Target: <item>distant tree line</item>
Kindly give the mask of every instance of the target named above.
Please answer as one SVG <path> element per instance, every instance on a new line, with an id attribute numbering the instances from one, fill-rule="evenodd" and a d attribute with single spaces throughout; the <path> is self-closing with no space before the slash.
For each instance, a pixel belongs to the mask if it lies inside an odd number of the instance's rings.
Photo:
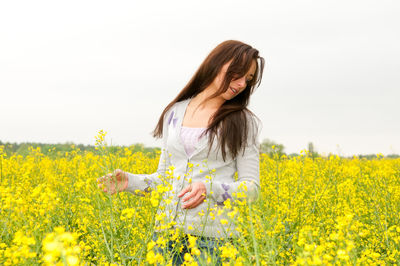
<path id="1" fill-rule="evenodd" d="M 284 151 L 285 148 L 283 144 L 279 144 L 269 139 L 264 139 L 260 145 L 260 151 L 261 153 L 265 153 L 271 156 L 275 154 L 279 155 L 279 157 L 283 155 L 285 155 L 290 158 L 291 157 L 295 157 L 300 155 L 297 153 L 286 154 Z M 307 149 L 308 153 L 307 156 L 314 158 L 322 156 L 316 151 L 313 143 L 309 141 Z M 357 155 L 354 155 L 361 159 L 364 158 L 368 159 L 372 159 L 377 158 L 377 154 L 368 154 L 366 155 L 361 154 Z M 391 154 L 383 157 L 387 158 L 400 158 L 400 155 L 396 154 Z M 347 156 L 349 157 L 341 156 L 339 157 L 346 158 L 353 158 L 353 156 Z"/>
<path id="2" fill-rule="evenodd" d="M 36 143 L 31 142 L 15 143 L 4 142 L 0 141 L 0 152 L 3 146 L 3 153 L 9 155 L 16 154 L 25 156 L 31 153 L 31 148 L 36 149 L 40 146 L 40 151 L 45 155 L 51 157 L 59 157 L 71 152 L 76 151 L 81 153 L 90 152 L 96 153 L 94 145 L 75 144 L 70 142 L 56 144 Z M 264 139 L 260 145 L 260 153 L 265 153 L 272 157 L 278 155 L 280 158 L 283 154 L 288 157 L 295 157 L 301 155 L 297 153 L 286 154 L 284 151 L 285 148 L 283 144 L 276 143 L 276 142 L 269 139 Z M 133 152 L 141 152 L 145 153 L 149 156 L 156 156 L 160 148 L 156 147 L 145 147 L 142 143 L 139 143 L 127 146 L 109 146 L 111 152 L 115 152 L 122 151 L 127 148 Z M 307 149 L 308 151 L 307 156 L 314 158 L 322 156 L 316 151 L 313 143 L 309 141 Z M 377 158 L 377 154 L 370 154 L 364 155 L 360 154 L 356 157 L 361 158 L 372 159 Z M 383 157 L 387 158 L 400 158 L 400 155 L 396 154 L 391 154 Z M 350 156 L 346 158 L 351 158 L 354 156 Z M 341 156 L 339 156 L 345 158 L 347 157 Z"/>
<path id="3" fill-rule="evenodd" d="M 18 143 L 14 143 L 4 142 L 0 141 L 0 147 L 3 147 L 3 153 L 6 153 L 8 155 L 16 154 L 20 155 L 25 156 L 31 153 L 31 148 L 36 149 L 39 147 L 42 154 L 51 157 L 58 157 L 63 156 L 67 153 L 71 153 L 73 151 L 80 153 L 91 152 L 95 153 L 97 152 L 94 145 L 75 144 L 71 142 L 52 144 L 29 142 Z M 127 148 L 133 152 L 141 152 L 146 153 L 150 156 L 156 156 L 158 151 L 161 149 L 157 147 L 145 147 L 142 143 L 138 143 L 127 146 L 110 146 L 109 148 L 111 152 L 115 152 L 122 151 Z"/>

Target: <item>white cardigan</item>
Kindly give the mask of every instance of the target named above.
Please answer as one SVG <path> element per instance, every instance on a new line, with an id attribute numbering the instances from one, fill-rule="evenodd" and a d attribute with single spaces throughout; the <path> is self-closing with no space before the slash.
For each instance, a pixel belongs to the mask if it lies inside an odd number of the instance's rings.
<path id="1" fill-rule="evenodd" d="M 164 194 L 164 199 L 171 199 L 159 206 L 158 213 L 164 217 L 162 223 L 156 221 L 156 226 L 168 224 L 182 229 L 187 234 L 210 237 L 235 237 L 239 235 L 227 213 L 231 211 L 224 209 L 224 201 L 228 199 L 235 201 L 237 192 L 244 192 L 249 200 L 255 200 L 258 196 L 260 188 L 259 177 L 260 173 L 259 158 L 259 124 L 247 114 L 249 124 L 248 144 L 243 154 L 243 149 L 233 161 L 227 148 L 226 162 L 223 161 L 217 138 L 214 139 L 213 146 L 207 159 L 208 145 L 208 136 L 201 137 L 194 151 L 189 158 L 185 151 L 184 146 L 179 134 L 181 130 L 183 118 L 187 107 L 193 97 L 174 104 L 165 114 L 163 128 L 163 145 L 157 171 L 152 174 L 137 174 L 127 173 L 129 182 L 126 191 L 137 194 L 138 190 L 148 192 L 161 183 L 160 177 L 170 176 L 173 170 L 173 178 L 168 179 L 167 184 L 172 185 L 172 190 Z M 194 182 L 202 181 L 206 186 L 207 193 L 205 201 L 192 209 L 181 209 L 181 198 L 177 197 L 180 191 L 189 184 L 190 180 Z M 235 181 L 235 172 L 237 172 L 237 181 Z M 155 231 L 163 230 L 159 228 Z"/>

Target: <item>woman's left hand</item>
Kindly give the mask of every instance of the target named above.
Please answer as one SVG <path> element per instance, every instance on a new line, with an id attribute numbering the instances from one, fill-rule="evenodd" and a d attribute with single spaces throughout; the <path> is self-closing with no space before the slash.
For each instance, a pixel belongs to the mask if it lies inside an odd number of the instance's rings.
<path id="1" fill-rule="evenodd" d="M 200 204 L 206 199 L 206 188 L 204 183 L 202 182 L 194 182 L 183 189 L 178 195 L 178 197 L 186 196 L 182 199 L 183 204 L 184 203 L 181 208 L 186 208 L 188 209 L 197 207 Z"/>

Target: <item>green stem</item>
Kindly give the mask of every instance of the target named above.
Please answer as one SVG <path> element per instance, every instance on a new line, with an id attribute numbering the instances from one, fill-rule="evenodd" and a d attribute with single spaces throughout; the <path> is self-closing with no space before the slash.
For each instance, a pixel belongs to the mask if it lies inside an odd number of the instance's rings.
<path id="1" fill-rule="evenodd" d="M 257 266 L 260 265 L 259 259 L 258 248 L 257 242 L 255 236 L 255 232 L 253 224 L 253 219 L 251 210 L 251 206 L 252 206 L 250 201 L 248 201 L 249 211 L 250 220 L 251 230 L 251 234 L 253 242 L 255 255 L 256 259 L 256 264 Z"/>

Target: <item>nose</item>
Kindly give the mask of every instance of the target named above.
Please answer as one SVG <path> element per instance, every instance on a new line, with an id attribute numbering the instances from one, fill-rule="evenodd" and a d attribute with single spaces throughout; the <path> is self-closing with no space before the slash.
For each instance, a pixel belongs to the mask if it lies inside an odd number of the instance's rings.
<path id="1" fill-rule="evenodd" d="M 246 78 L 245 76 L 240 78 L 236 80 L 235 81 L 235 82 L 237 85 L 238 86 L 242 89 L 246 87 Z"/>

